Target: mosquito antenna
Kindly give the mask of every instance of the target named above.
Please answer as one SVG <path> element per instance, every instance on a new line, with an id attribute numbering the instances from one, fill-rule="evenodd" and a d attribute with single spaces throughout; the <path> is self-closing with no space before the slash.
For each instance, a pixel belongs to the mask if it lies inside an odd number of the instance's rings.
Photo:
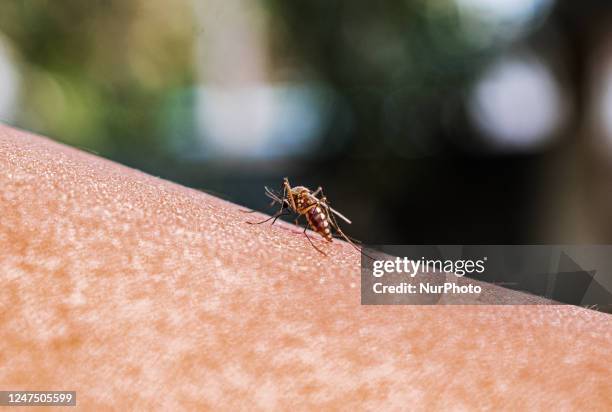
<path id="1" fill-rule="evenodd" d="M 267 187 L 265 187 L 265 194 L 275 202 L 282 204 L 286 202 L 286 199 L 281 199 L 279 195 L 275 193 Z"/>
<path id="2" fill-rule="evenodd" d="M 283 204 L 284 202 L 273 192 L 267 187 L 265 187 L 266 196 L 272 199 L 274 201 L 267 207 L 270 207 L 274 205 L 274 203 L 278 203 Z M 240 210 L 241 212 L 246 213 L 254 213 L 258 211 L 256 210 Z"/>

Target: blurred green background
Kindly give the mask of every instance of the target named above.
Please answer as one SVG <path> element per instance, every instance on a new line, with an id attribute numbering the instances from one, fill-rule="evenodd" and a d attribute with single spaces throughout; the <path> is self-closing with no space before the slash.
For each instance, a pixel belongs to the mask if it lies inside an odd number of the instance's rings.
<path id="1" fill-rule="evenodd" d="M 295 184 L 324 187 L 331 204 L 354 221 L 346 233 L 370 243 L 604 243 L 612 240 L 610 160 L 612 155 L 612 5 L 605 1 L 519 0 L 348 1 L 210 0 L 201 1 L 119 0 L 76 1 L 4 0 L 0 6 L 0 120 L 39 133 L 170 180 L 213 193 L 249 207 L 265 209 L 264 185 L 278 188 L 285 175 Z"/>

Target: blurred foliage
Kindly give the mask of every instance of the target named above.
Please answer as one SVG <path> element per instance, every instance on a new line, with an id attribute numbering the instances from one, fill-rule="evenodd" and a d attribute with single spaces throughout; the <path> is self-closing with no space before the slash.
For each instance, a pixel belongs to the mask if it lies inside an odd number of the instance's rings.
<path id="1" fill-rule="evenodd" d="M 190 21 L 190 2 L 180 1 L 170 3 L 157 0 L 124 1 L 118 0 L 99 0 L 93 1 L 65 0 L 60 3 L 44 0 L 7 0 L 2 3 L 0 17 L 0 29 L 15 45 L 20 55 L 24 80 L 21 114 L 17 121 L 21 126 L 43 132 L 65 142 L 99 152 L 104 155 L 121 159 L 128 154 L 139 153 L 144 156 L 160 153 L 164 137 L 159 126 L 160 113 L 163 101 L 173 90 L 193 83 L 192 46 L 195 27 Z"/>
<path id="2" fill-rule="evenodd" d="M 204 30 L 193 17 L 193 4 L 187 1 L 133 0 L 62 1 L 61 5 L 45 0 L 6 0 L 2 6 L 0 29 L 17 47 L 24 65 L 25 88 L 19 124 L 114 158 L 125 158 L 127 154 L 163 155 L 167 130 L 159 122 L 165 118 L 166 103 L 176 92 L 195 85 L 193 44 Z M 462 98 L 462 91 L 491 52 L 475 44 L 465 35 L 457 10 L 450 1 L 388 1 L 375 3 L 362 1 L 327 1 L 287 2 L 268 0 L 261 2 L 271 16 L 270 37 L 274 72 L 292 71 L 295 77 L 314 77 L 335 89 L 349 104 L 354 144 L 369 152 L 372 140 L 385 142 L 377 148 L 393 153 L 427 152 L 435 141 L 432 130 L 441 126 L 438 116 Z"/>
<path id="3" fill-rule="evenodd" d="M 267 0 L 266 4 L 274 11 L 276 31 L 272 35 L 273 43 L 279 52 L 298 54 L 304 67 L 300 69 L 320 76 L 342 95 L 349 104 L 355 122 L 352 142 L 360 147 L 361 152 L 372 154 L 372 148 L 384 151 L 385 156 L 397 154 L 412 156 L 421 156 L 431 151 L 444 124 L 440 120 L 440 114 L 456 110 L 464 96 L 464 92 L 485 62 L 498 50 L 494 47 L 483 47 L 464 31 L 465 22 L 461 20 L 454 3 L 450 1 L 386 1 L 382 2 L 354 1 L 326 1 L 290 2 Z"/>

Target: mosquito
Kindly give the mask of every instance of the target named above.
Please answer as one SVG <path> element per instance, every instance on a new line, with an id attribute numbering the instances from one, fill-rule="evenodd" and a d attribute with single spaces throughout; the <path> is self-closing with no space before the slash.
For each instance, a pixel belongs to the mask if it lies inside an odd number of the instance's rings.
<path id="1" fill-rule="evenodd" d="M 353 223 L 349 219 L 336 210 L 331 207 L 320 186 L 314 191 L 302 186 L 291 187 L 288 178 L 283 179 L 282 193 L 277 193 L 264 186 L 266 196 L 273 200 L 270 206 L 277 204 L 281 205 L 280 210 L 272 216 L 260 222 L 246 222 L 250 224 L 262 224 L 272 220 L 273 225 L 279 217 L 294 214 L 296 214 L 295 224 L 299 226 L 299 219 L 304 215 L 308 224 L 304 229 L 304 234 L 314 249 L 326 256 L 326 254 L 315 245 L 310 237 L 306 232 L 309 227 L 329 242 L 332 242 L 333 236 L 333 232 L 337 233 L 357 250 L 363 253 L 355 244 L 353 239 L 346 235 L 339 226 L 336 219 L 336 216 L 349 224 Z"/>

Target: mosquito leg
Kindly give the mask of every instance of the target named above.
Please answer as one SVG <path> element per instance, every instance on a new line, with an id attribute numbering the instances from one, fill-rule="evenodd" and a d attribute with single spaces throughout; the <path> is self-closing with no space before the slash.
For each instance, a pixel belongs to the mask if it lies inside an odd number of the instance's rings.
<path id="1" fill-rule="evenodd" d="M 340 236 L 354 247 L 355 249 L 360 250 L 353 242 L 342 230 L 339 226 L 333 215 L 332 216 L 332 225 L 333 227 Z"/>
<path id="2" fill-rule="evenodd" d="M 253 224 L 261 224 L 266 222 L 272 219 L 274 219 L 275 220 L 271 223 L 274 224 L 278 217 L 285 214 L 283 214 L 285 207 L 285 203 L 283 202 L 281 202 L 281 207 L 279 211 L 274 215 L 267 219 L 261 222 L 255 222 L 257 223 L 252 222 L 248 222 L 246 223 Z M 274 201 L 269 205 L 271 206 L 276 202 Z"/>
<path id="3" fill-rule="evenodd" d="M 371 260 L 375 260 L 375 259 L 364 252 L 363 251 L 363 250 L 356 246 L 356 245 L 350 237 L 345 234 L 339 226 L 335 217 L 331 212 L 327 206 L 326 204 L 325 206 L 324 206 L 328 213 L 331 217 L 331 224 L 332 226 L 341 237 L 348 242 L 351 246 L 362 254 L 371 259 Z M 361 243 L 360 241 L 356 241 L 357 243 Z"/>
<path id="4" fill-rule="evenodd" d="M 319 186 L 312 194 L 313 196 L 317 196 L 320 192 L 322 195 L 322 190 L 323 190 L 321 186 Z"/>
<path id="5" fill-rule="evenodd" d="M 340 229 L 338 224 L 334 217 L 332 215 L 332 219 L 334 220 L 332 225 L 333 227 L 336 231 L 339 236 L 339 237 L 336 238 L 350 239 L 350 241 L 356 244 L 361 244 L 363 243 L 359 240 L 347 235 Z"/>
<path id="6" fill-rule="evenodd" d="M 312 246 L 312 247 L 325 256 L 327 256 L 327 254 L 325 253 L 316 246 L 315 245 L 312 241 L 311 239 L 306 232 L 308 228 L 306 226 L 304 229 L 303 235 L 304 234 Z"/>
<path id="7" fill-rule="evenodd" d="M 289 203 L 289 207 L 296 211 L 297 209 L 294 198 L 291 193 L 292 193 L 292 190 L 288 180 L 289 179 L 285 177 L 283 182 L 284 192 L 283 190 L 284 199 L 288 199 L 290 204 Z"/>
<path id="8" fill-rule="evenodd" d="M 363 243 L 357 239 L 354 238 L 345 234 L 343 237 L 340 233 L 336 233 L 331 236 L 336 239 L 345 239 L 345 237 L 349 239 L 354 243 L 357 245 L 359 245 Z"/>
<path id="9" fill-rule="evenodd" d="M 339 234 L 356 250 L 371 260 L 374 261 L 375 259 L 371 256 L 363 251 L 363 247 L 361 248 L 360 248 L 336 225 L 336 229 Z"/>
<path id="10" fill-rule="evenodd" d="M 252 213 L 259 212 L 256 210 L 251 210 L 239 209 L 240 212 L 245 213 Z M 272 207 L 276 203 L 277 203 L 274 199 L 268 206 L 268 208 Z"/>
<path id="11" fill-rule="evenodd" d="M 282 210 L 278 212 L 274 215 L 260 222 L 251 222 L 247 221 L 246 223 L 251 224 L 262 224 L 274 219 L 274 222 L 271 224 L 275 224 L 274 223 L 278 217 L 285 215 L 287 215 L 290 213 L 283 213 L 285 212 L 281 209 Z"/>
<path id="12" fill-rule="evenodd" d="M 331 220 L 332 227 L 340 234 L 341 238 L 347 239 L 346 240 L 350 243 L 352 242 L 361 244 L 361 241 L 355 239 L 347 235 L 341 230 L 333 212 L 332 212 L 327 204 L 324 204 L 323 206 Z"/>
<path id="13" fill-rule="evenodd" d="M 281 213 L 277 213 L 274 218 L 271 224 L 272 226 L 280 216 L 286 216 L 292 214 L 289 212 L 285 212 Z"/>

